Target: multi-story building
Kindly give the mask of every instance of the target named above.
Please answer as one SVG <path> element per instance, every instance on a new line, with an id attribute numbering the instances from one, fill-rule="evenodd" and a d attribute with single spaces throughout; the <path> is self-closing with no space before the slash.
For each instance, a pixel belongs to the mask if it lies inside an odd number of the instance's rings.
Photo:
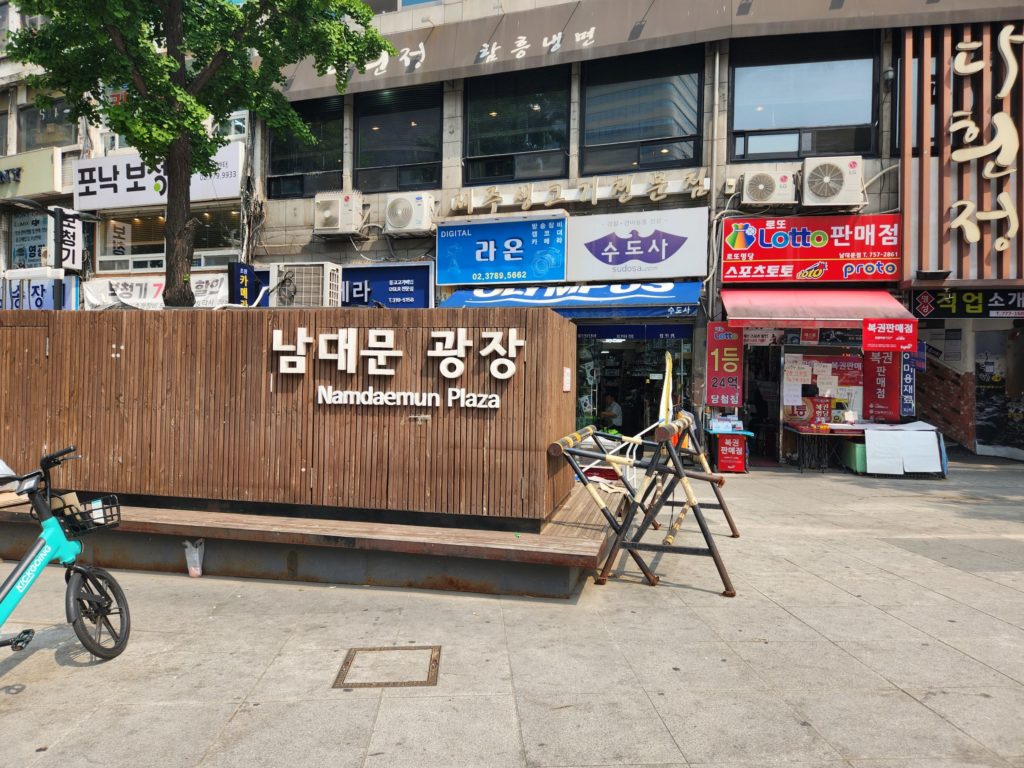
<path id="1" fill-rule="evenodd" d="M 203 223 L 194 270 L 215 303 L 224 299 L 220 277 L 228 260 L 249 260 L 272 289 L 271 305 L 494 306 L 504 304 L 550 306 L 578 321 L 579 357 L 575 380 L 579 422 L 599 419 L 605 394 L 621 402 L 627 431 L 652 420 L 668 351 L 686 402 L 719 414 L 741 408 L 756 436 L 753 449 L 774 460 L 792 453 L 784 426 L 818 418 L 816 407 L 890 421 L 918 413 L 973 450 L 1016 454 L 1024 445 L 1020 319 L 1024 312 L 1024 243 L 1018 213 L 1024 204 L 1021 9 L 1011 1 L 783 3 L 737 0 L 722 5 L 685 0 L 372 0 L 376 23 L 396 49 L 353 76 L 344 96 L 307 61 L 289 69 L 285 94 L 319 140 L 312 147 L 239 118 L 223 129 L 239 139 L 224 161 L 235 178 L 193 188 L 196 213 Z M 164 265 L 160 198 L 108 187 L 116 170 L 123 186 L 141 171 L 118 137 L 63 124 L 33 108 L 19 75 L 0 60 L 0 86 L 8 86 L 7 154 L 49 147 L 62 178 L 42 190 L 10 192 L 99 214 L 85 294 L 139 302 Z M 908 321 L 916 313 L 929 354 L 923 370 L 898 357 L 862 353 L 863 320 Z M 18 245 L 3 247 L 7 269 L 19 267 Z M 19 212 L 9 207 L 2 224 L 11 239 Z"/>
<path id="2" fill-rule="evenodd" d="M 627 430 L 650 420 L 666 348 L 674 356 L 688 401 L 725 411 L 742 404 L 757 433 L 754 449 L 774 458 L 792 452 L 782 437 L 786 423 L 811 418 L 812 399 L 830 395 L 832 407 L 892 421 L 914 413 L 915 387 L 899 357 L 862 355 L 861 324 L 866 317 L 908 321 L 905 290 L 950 287 L 941 302 L 977 284 L 1004 303 L 1019 300 L 1008 288 L 1024 284 L 1024 243 L 1010 214 L 981 214 L 979 243 L 959 245 L 969 228 L 948 226 L 947 211 L 974 170 L 948 171 L 968 137 L 949 138 L 949 122 L 973 92 L 980 147 L 999 140 L 1000 188 L 1020 208 L 1020 78 L 1011 79 L 1012 62 L 1021 63 L 1020 7 L 1010 2 L 767 3 L 741 0 L 722 5 L 674 0 L 476 0 L 420 2 L 385 0 L 370 3 L 396 51 L 355 74 L 344 97 L 306 62 L 288 73 L 287 95 L 322 142 L 312 148 L 265 134 L 258 152 L 268 202 L 256 262 L 351 262 L 404 277 L 402 261 L 432 262 L 444 306 L 491 306 L 503 303 L 553 305 L 579 323 L 578 419 L 595 419 L 603 394 L 612 393 L 623 405 Z M 951 357 L 958 323 L 978 323 L 950 314 L 945 329 L 928 319 L 921 332 L 933 354 L 921 376 L 923 392 L 965 383 L 945 374 L 958 363 L 974 382 L 974 357 L 1002 340 L 965 335 L 958 362 Z M 714 344 L 708 392 L 704 367 L 707 322 L 745 330 L 728 353 Z M 387 280 L 369 285 L 365 269 L 341 288 L 350 299 L 386 300 Z M 979 212 L 1008 198 L 974 180 Z M 930 402 L 920 410 L 973 450 L 977 440 L 952 430 Z M 1011 347 L 1017 338 L 1009 317 L 992 325 Z M 921 153 L 917 139 L 921 126 L 931 126 L 933 150 Z M 986 250 L 998 240 L 1000 230 L 1010 245 L 994 254 Z M 1015 382 L 1005 355 L 996 375 Z M 1005 389 L 1002 408 L 1020 394 L 1016 384 Z M 922 61 L 930 62 L 929 79 L 918 77 Z M 1004 75 L 1012 92 L 995 94 Z M 955 57 L 974 57 L 958 69 Z"/>

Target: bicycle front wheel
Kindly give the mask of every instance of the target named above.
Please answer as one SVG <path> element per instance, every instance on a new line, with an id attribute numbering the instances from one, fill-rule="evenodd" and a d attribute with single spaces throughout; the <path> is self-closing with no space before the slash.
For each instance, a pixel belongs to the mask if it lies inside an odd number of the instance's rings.
<path id="1" fill-rule="evenodd" d="M 96 657 L 107 660 L 114 658 L 122 653 L 128 642 L 130 631 L 130 614 L 124 592 L 111 574 L 100 568 L 91 566 L 73 572 L 67 585 L 66 598 L 67 617 L 83 646 Z"/>

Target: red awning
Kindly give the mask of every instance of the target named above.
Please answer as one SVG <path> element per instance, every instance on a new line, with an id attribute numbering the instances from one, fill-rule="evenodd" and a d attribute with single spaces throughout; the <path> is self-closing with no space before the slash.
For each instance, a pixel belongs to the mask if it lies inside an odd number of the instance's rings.
<path id="1" fill-rule="evenodd" d="M 721 297 L 728 315 L 728 324 L 733 327 L 800 328 L 860 328 L 864 318 L 878 318 L 908 320 L 914 316 L 885 290 L 868 290 L 728 289 L 721 289 Z"/>

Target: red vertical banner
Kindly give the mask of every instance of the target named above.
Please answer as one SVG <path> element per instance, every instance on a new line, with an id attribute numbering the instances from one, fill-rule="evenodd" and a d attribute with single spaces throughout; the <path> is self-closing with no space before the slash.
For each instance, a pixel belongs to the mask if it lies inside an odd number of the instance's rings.
<path id="1" fill-rule="evenodd" d="M 872 421 L 898 421 L 900 417 L 901 389 L 900 379 L 901 355 L 895 352 L 869 352 L 864 354 L 863 373 L 863 397 L 864 419 Z"/>
<path id="2" fill-rule="evenodd" d="M 732 329 L 725 323 L 710 323 L 708 327 L 707 354 L 706 405 L 736 407 L 742 404 L 743 354 L 743 340 L 742 329 Z"/>

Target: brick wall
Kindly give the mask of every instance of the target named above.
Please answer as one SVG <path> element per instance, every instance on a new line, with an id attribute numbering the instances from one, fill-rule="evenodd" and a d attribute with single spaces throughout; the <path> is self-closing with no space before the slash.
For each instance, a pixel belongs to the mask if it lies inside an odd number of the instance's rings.
<path id="1" fill-rule="evenodd" d="M 917 412 L 919 418 L 936 426 L 945 437 L 971 450 L 975 451 L 975 379 L 973 373 L 959 373 L 929 358 L 926 371 L 917 373 Z"/>

